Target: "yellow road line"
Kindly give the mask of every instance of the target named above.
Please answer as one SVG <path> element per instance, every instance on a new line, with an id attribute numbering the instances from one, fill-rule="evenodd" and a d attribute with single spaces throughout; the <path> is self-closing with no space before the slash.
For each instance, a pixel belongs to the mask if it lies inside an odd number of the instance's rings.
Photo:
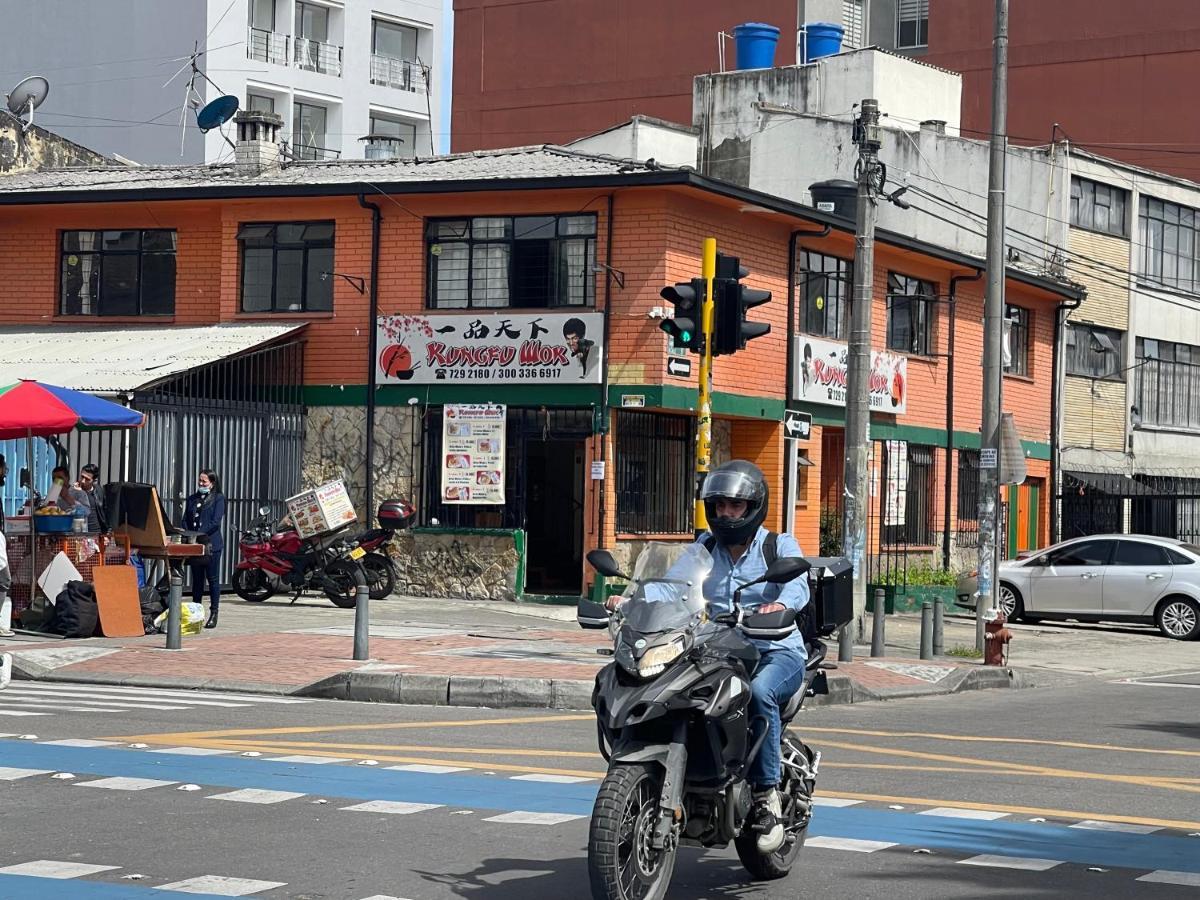
<path id="1" fill-rule="evenodd" d="M 794 726 L 791 730 L 804 733 L 848 734 L 862 736 L 926 739 L 959 742 L 1000 743 L 1042 746 L 1050 746 L 1079 749 L 1192 757 L 1200 757 L 1200 751 L 1122 746 L 1026 738 L 988 736 L 954 735 L 950 734 L 820 727 L 806 727 Z"/>
<path id="2" fill-rule="evenodd" d="M 213 738 L 209 742 L 222 743 L 253 744 L 256 748 L 276 750 L 321 749 L 330 751 L 353 750 L 380 752 L 439 753 L 474 755 L 488 754 L 498 757 L 537 757 L 551 759 L 558 757 L 580 758 L 594 760 L 601 758 L 599 752 L 497 748 L 470 748 L 415 745 L 396 745 L 285 741 L 232 740 Z"/>
<path id="3" fill-rule="evenodd" d="M 150 742 L 162 738 L 170 738 L 172 743 L 215 737 L 331 733 L 357 731 L 510 725 L 518 724 L 525 725 L 553 722 L 578 721 L 591 721 L 595 718 L 593 714 L 573 714 L 568 715 L 536 716 L 424 722 L 377 723 L 373 724 L 362 723 L 327 726 L 298 726 L 264 729 L 242 729 L 142 735 L 118 736 L 103 738 L 109 740 Z"/>

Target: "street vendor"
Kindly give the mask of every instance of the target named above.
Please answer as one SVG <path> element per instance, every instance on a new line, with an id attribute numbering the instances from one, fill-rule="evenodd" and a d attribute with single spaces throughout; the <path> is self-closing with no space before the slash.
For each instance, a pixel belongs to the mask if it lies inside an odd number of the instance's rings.
<path id="1" fill-rule="evenodd" d="M 52 469 L 51 486 L 43 505 L 56 507 L 68 513 L 72 513 L 79 504 L 70 486 L 70 479 L 68 467 L 59 466 Z"/>
<path id="2" fill-rule="evenodd" d="M 87 514 L 87 531 L 95 534 L 106 530 L 103 496 L 97 489 L 97 482 L 100 474 L 98 465 L 89 462 L 81 468 L 79 477 L 71 489 L 71 496 L 76 504 L 76 509 L 82 508 Z"/>

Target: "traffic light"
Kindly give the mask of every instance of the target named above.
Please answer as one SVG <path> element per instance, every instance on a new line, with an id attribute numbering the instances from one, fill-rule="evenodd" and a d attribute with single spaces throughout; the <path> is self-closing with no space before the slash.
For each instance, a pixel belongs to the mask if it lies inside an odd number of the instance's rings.
<path id="1" fill-rule="evenodd" d="M 768 334 L 770 330 L 770 324 L 746 320 L 748 310 L 771 301 L 771 292 L 750 288 L 741 284 L 740 279 L 749 275 L 749 270 L 741 266 L 738 258 L 718 254 L 714 290 L 716 303 L 713 342 L 713 355 L 729 355 L 743 349 L 750 340 Z"/>
<path id="2" fill-rule="evenodd" d="M 658 327 L 672 337 L 673 346 L 677 349 L 686 349 L 697 353 L 702 352 L 703 345 L 702 324 L 702 303 L 705 293 L 705 279 L 698 278 L 686 283 L 679 283 L 661 290 L 660 296 L 674 304 L 674 317 L 662 321 Z"/>

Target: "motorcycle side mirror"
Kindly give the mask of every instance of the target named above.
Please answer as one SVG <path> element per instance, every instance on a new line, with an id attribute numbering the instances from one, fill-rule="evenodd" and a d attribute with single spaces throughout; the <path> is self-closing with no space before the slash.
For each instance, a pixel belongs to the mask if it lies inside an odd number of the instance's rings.
<path id="1" fill-rule="evenodd" d="M 259 507 L 258 512 L 260 516 L 265 516 L 269 515 L 271 511 L 269 506 L 263 505 Z"/>
<path id="2" fill-rule="evenodd" d="M 586 556 L 587 562 L 598 572 L 607 577 L 614 577 L 629 578 L 621 570 L 610 552 L 602 549 L 595 549 L 588 552 Z"/>
<path id="3" fill-rule="evenodd" d="M 783 584 L 791 581 L 807 573 L 810 568 L 809 562 L 803 558 L 795 557 L 779 557 L 771 563 L 763 577 L 763 581 L 774 584 Z"/>

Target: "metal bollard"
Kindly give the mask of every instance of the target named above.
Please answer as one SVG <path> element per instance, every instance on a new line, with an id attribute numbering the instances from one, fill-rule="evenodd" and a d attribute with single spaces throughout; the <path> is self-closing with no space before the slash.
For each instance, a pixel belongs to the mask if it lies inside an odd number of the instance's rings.
<path id="1" fill-rule="evenodd" d="M 369 589 L 367 585 L 364 571 L 360 565 L 355 568 L 356 597 L 353 654 L 353 660 L 369 660 Z"/>
<path id="2" fill-rule="evenodd" d="M 944 602 L 940 597 L 934 600 L 933 611 L 933 628 L 932 651 L 934 656 L 939 656 L 944 655 Z"/>
<path id="3" fill-rule="evenodd" d="M 853 633 L 851 629 L 855 626 L 853 621 L 840 628 L 839 632 L 838 645 L 838 660 L 841 662 L 853 662 Z"/>
<path id="4" fill-rule="evenodd" d="M 877 588 L 874 593 L 874 599 L 871 657 L 881 657 L 885 655 L 885 590 Z"/>
<path id="5" fill-rule="evenodd" d="M 181 575 L 177 572 L 172 571 L 170 575 L 170 584 L 168 598 L 168 611 L 167 626 L 166 649 L 171 650 L 181 650 L 181 616 L 182 588 L 183 584 Z"/>
<path id="6" fill-rule="evenodd" d="M 922 603 L 921 620 L 920 649 L 920 659 L 929 660 L 933 658 L 933 611 L 931 602 L 926 601 Z"/>

